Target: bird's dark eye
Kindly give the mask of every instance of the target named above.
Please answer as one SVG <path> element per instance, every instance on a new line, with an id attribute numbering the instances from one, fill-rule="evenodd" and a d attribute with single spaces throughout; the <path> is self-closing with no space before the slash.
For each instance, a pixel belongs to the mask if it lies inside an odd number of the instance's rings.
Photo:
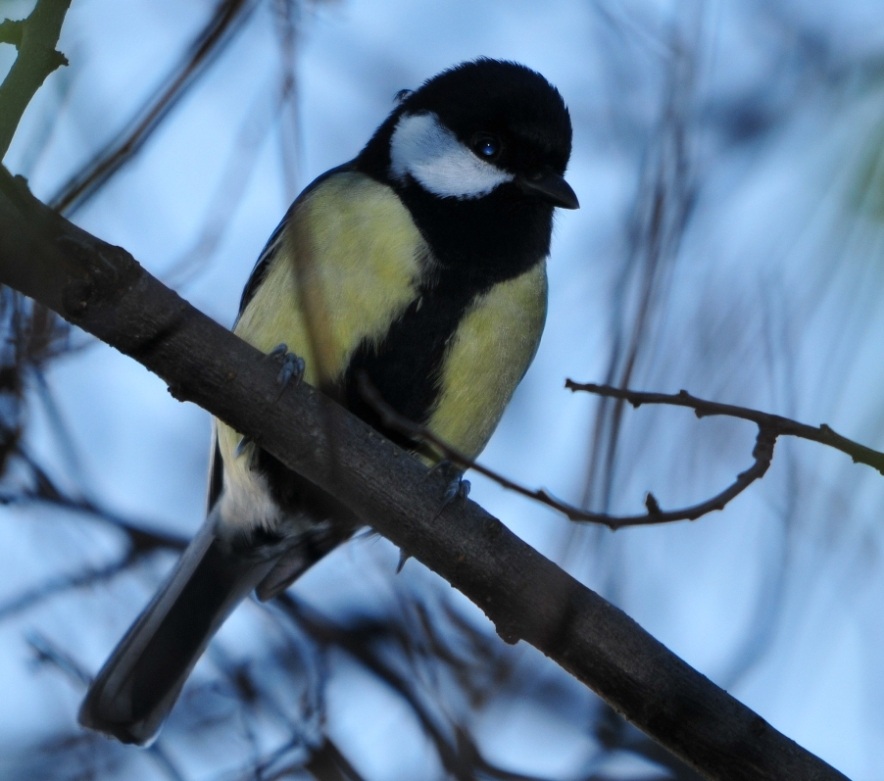
<path id="1" fill-rule="evenodd" d="M 499 155 L 501 148 L 500 140 L 494 135 L 489 133 L 479 133 L 473 138 L 472 148 L 475 153 L 481 158 L 485 160 L 492 160 Z"/>

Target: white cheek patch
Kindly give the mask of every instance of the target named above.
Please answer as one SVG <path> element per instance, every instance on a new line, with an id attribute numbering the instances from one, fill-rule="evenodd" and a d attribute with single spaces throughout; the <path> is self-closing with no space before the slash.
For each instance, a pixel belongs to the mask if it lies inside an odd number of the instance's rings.
<path id="1" fill-rule="evenodd" d="M 425 189 L 438 196 L 471 199 L 482 197 L 500 185 L 513 180 L 512 174 L 478 158 L 471 150 L 461 143 L 453 133 L 442 125 L 434 113 L 402 115 L 391 138 L 391 175 L 401 182 L 408 173 Z"/>

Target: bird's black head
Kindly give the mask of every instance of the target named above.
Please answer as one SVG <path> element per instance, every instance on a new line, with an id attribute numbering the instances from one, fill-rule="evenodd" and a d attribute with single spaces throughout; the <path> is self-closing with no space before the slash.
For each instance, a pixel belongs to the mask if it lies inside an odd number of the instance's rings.
<path id="1" fill-rule="evenodd" d="M 548 255 L 553 207 L 578 208 L 577 198 L 563 177 L 570 154 L 572 133 L 569 114 L 561 95 L 543 76 L 520 64 L 483 58 L 456 66 L 430 79 L 414 92 L 402 92 L 397 106 L 356 160 L 357 168 L 392 186 L 401 196 L 440 262 L 493 267 L 509 277 Z"/>

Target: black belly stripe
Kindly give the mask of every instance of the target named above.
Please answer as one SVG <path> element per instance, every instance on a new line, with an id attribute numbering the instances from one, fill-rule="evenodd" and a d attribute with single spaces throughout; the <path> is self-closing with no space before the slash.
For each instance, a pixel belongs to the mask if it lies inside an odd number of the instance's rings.
<path id="1" fill-rule="evenodd" d="M 477 290 L 476 285 L 456 284 L 464 280 L 445 280 L 439 284 L 422 286 L 418 297 L 392 325 L 385 339 L 378 346 L 364 341 L 354 353 L 337 394 L 350 410 L 400 446 L 410 448 L 415 444 L 405 436 L 384 426 L 378 413 L 361 391 L 361 383 L 366 380 L 385 402 L 408 420 L 421 424 L 426 422 L 437 404 L 442 367 L 447 347 L 463 316 L 476 297 L 487 289 L 487 285 Z"/>

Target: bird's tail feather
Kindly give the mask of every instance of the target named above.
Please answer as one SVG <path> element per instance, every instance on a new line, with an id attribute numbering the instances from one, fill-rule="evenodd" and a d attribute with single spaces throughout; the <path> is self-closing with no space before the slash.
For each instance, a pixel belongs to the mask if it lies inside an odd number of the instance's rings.
<path id="1" fill-rule="evenodd" d="M 152 741 L 175 702 L 186 679 L 213 636 L 230 613 L 273 569 L 276 558 L 238 550 L 215 534 L 217 508 L 215 508 L 184 553 L 166 582 L 120 642 L 91 685 L 79 713 L 79 721 L 84 726 L 112 736 L 124 742 L 144 745 Z"/>

